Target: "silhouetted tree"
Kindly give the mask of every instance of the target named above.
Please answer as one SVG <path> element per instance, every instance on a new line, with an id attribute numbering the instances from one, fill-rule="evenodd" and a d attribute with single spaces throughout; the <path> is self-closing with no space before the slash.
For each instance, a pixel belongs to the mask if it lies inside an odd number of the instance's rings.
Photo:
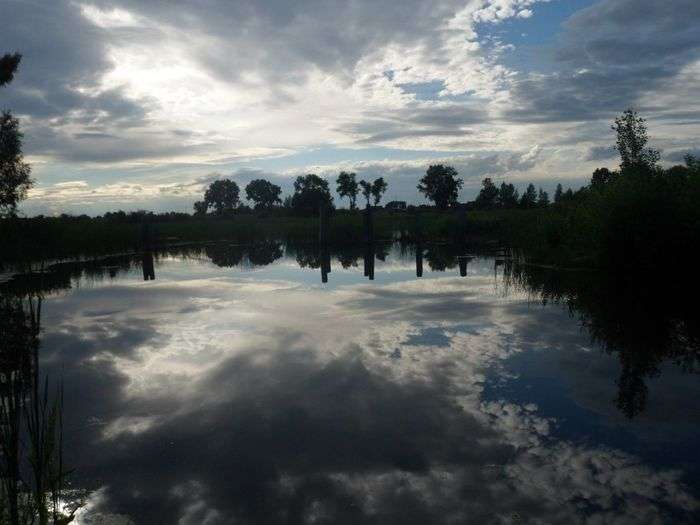
<path id="1" fill-rule="evenodd" d="M 549 196 L 547 192 L 542 190 L 542 188 L 539 188 L 538 195 L 537 205 L 540 207 L 546 207 L 548 206 L 550 202 L 549 200 Z"/>
<path id="2" fill-rule="evenodd" d="M 22 134 L 19 130 L 19 121 L 6 111 L 0 117 L 0 215 L 14 215 L 18 203 L 25 198 L 28 190 L 34 183 L 30 176 L 32 168 L 23 160 L 22 147 Z"/>
<path id="3" fill-rule="evenodd" d="M 356 201 L 359 190 L 358 184 L 356 181 L 356 174 L 343 171 L 342 170 L 337 179 L 336 186 L 336 190 L 341 198 L 347 197 L 349 199 L 350 209 L 353 210 L 356 208 Z"/>
<path id="4" fill-rule="evenodd" d="M 457 202 L 458 192 L 463 186 L 463 180 L 456 177 L 458 173 L 453 167 L 440 165 L 430 165 L 425 175 L 420 180 L 417 189 L 422 193 L 440 209 L 446 209 Z"/>
<path id="5" fill-rule="evenodd" d="M 23 161 L 22 144 L 23 135 L 19 130 L 19 121 L 11 115 L 10 111 L 3 111 L 0 117 L 0 218 L 4 215 L 13 216 L 16 212 L 17 204 L 26 197 L 27 192 L 34 182 L 30 177 L 31 167 Z M 15 54 L 7 54 L 0 58 L 0 87 L 12 81 L 22 56 L 16 52 Z"/>
<path id="6" fill-rule="evenodd" d="M 204 202 L 208 210 L 212 206 L 217 214 L 231 213 L 239 203 L 239 187 L 235 182 L 227 179 L 214 181 L 210 184 L 204 195 Z"/>
<path id="7" fill-rule="evenodd" d="M 299 176 L 295 181 L 294 186 L 295 192 L 292 198 L 291 204 L 294 209 L 299 211 L 314 212 L 318 212 L 320 206 L 324 205 L 329 208 L 333 208 L 333 199 L 330 193 L 328 182 L 324 179 L 314 174 L 308 174 L 305 176 Z"/>
<path id="8" fill-rule="evenodd" d="M 513 208 L 517 207 L 519 200 L 519 193 L 515 188 L 513 184 L 507 184 L 503 182 L 498 191 L 497 202 L 500 208 Z M 489 188 L 488 195 L 484 195 L 484 200 L 488 198 L 493 191 Z M 489 181 L 491 179 L 485 179 Z M 486 187 L 484 187 L 483 192 Z"/>
<path id="9" fill-rule="evenodd" d="M 362 181 L 359 181 L 359 185 L 361 188 L 362 193 L 366 200 L 366 205 L 368 208 L 370 204 L 370 200 L 372 192 L 372 183 L 370 183 L 364 180 L 360 180 Z"/>
<path id="10" fill-rule="evenodd" d="M 270 209 L 276 204 L 281 204 L 280 193 L 281 195 L 281 188 L 264 179 L 255 179 L 249 183 L 245 188 L 246 196 L 247 199 L 254 202 L 254 209 Z"/>
<path id="11" fill-rule="evenodd" d="M 493 208 L 497 206 L 499 199 L 499 190 L 493 182 L 491 178 L 485 178 L 482 182 L 482 187 L 476 199 L 476 203 L 477 207 L 487 209 Z"/>
<path id="12" fill-rule="evenodd" d="M 561 183 L 557 184 L 555 193 L 554 198 L 554 202 L 558 204 L 561 200 L 563 195 L 563 188 L 561 184 L 559 184 Z"/>
<path id="13" fill-rule="evenodd" d="M 194 203 L 194 212 L 195 216 L 202 216 L 206 215 L 208 207 L 205 201 L 198 201 Z"/>
<path id="14" fill-rule="evenodd" d="M 377 206 L 381 200 L 382 196 L 385 192 L 388 185 L 381 176 L 370 183 L 364 180 L 359 181 L 359 185 L 362 189 L 362 193 L 366 200 L 366 205 L 369 209 L 370 204 L 370 200 L 373 200 L 373 204 Z"/>
<path id="15" fill-rule="evenodd" d="M 602 167 L 604 168 L 598 168 L 593 172 L 590 184 L 593 187 L 600 187 L 606 184 L 612 180 L 613 174 L 608 168 Z"/>
<path id="16" fill-rule="evenodd" d="M 656 167 L 660 158 L 660 153 L 656 150 L 646 147 L 648 140 L 646 122 L 637 112 L 632 109 L 627 109 L 623 114 L 616 118 L 611 128 L 617 133 L 616 148 L 620 155 L 621 159 L 621 168 L 623 171 L 635 168 L 647 171 Z"/>
<path id="17" fill-rule="evenodd" d="M 536 207 L 537 203 L 537 193 L 535 188 L 533 184 L 529 184 L 527 187 L 520 200 L 520 206 L 523 208 L 532 208 Z"/>
<path id="18" fill-rule="evenodd" d="M 17 53 L 6 54 L 0 57 L 0 87 L 11 82 L 22 58 L 22 54 Z"/>

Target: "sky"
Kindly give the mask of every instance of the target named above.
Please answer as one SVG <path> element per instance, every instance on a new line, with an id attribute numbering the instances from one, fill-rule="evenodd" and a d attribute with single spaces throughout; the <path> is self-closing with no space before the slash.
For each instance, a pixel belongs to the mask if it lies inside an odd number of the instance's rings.
<path id="1" fill-rule="evenodd" d="M 365 0 L 117 1 L 0 0 L 0 53 L 20 51 L 24 58 L 13 83 L 0 90 L 0 107 L 11 109 L 21 120 L 27 158 L 37 183 L 20 209 L 21 214 L 100 213 L 111 210 L 189 211 L 211 181 L 229 177 L 242 187 L 256 177 L 273 181 L 290 194 L 294 177 L 312 172 L 328 178 L 333 188 L 339 170 L 356 171 L 359 180 L 383 176 L 389 184 L 385 199 L 425 203 L 415 186 L 430 164 L 454 165 L 465 182 L 459 199 L 472 200 L 485 176 L 523 186 L 530 182 L 551 191 L 557 183 L 579 187 L 597 166 L 617 166 L 611 120 L 628 107 L 634 107 L 648 120 L 650 139 L 668 165 L 681 162 L 685 153 L 700 153 L 700 41 L 698 0 Z"/>

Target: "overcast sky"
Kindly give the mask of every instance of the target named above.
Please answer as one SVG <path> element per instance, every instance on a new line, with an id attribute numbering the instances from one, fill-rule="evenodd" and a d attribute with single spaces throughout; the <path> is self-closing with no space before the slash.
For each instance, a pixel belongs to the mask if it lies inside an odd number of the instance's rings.
<path id="1" fill-rule="evenodd" d="M 115 209 L 189 210 L 207 182 L 224 176 L 242 184 L 259 176 L 278 182 L 288 193 L 294 176 L 314 172 L 332 181 L 341 169 L 356 171 L 359 178 L 385 177 L 390 185 L 385 198 L 424 202 L 414 187 L 429 163 L 452 163 L 466 182 L 460 198 L 473 198 L 483 177 L 553 187 L 558 182 L 579 186 L 596 166 L 616 166 L 610 124 L 615 115 L 632 105 L 648 118 L 653 145 L 662 150 L 665 163 L 680 162 L 684 153 L 700 151 L 700 29 L 700 0 L 377 0 L 119 1 L 0 0 L 0 52 L 19 51 L 25 55 L 14 83 L 0 91 L 0 107 L 12 109 L 22 120 L 26 154 L 38 183 L 21 209 L 25 214 L 70 212 L 93 214 Z"/>

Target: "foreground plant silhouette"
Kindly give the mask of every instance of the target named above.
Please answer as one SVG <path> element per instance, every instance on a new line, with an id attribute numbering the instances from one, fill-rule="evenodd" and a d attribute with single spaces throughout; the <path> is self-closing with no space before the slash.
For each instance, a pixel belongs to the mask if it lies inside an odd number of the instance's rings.
<path id="1" fill-rule="evenodd" d="M 70 523 L 83 503 L 70 504 L 66 502 L 65 486 L 67 473 L 63 461 L 63 390 L 60 384 L 51 396 L 48 376 L 40 380 L 38 353 L 42 297 L 26 297 L 0 296 L 0 523 L 12 525 L 35 523 L 42 525 Z"/>

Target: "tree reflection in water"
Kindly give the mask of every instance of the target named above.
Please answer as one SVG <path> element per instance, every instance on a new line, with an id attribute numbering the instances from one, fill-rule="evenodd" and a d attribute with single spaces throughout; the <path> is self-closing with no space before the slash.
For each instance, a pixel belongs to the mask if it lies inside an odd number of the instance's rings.
<path id="1" fill-rule="evenodd" d="M 521 315 L 526 295 L 544 304 L 561 303 L 602 349 L 620 360 L 621 372 L 599 378 L 617 386 L 617 407 L 630 418 L 639 416 L 655 393 L 645 383 L 662 372 L 664 362 L 674 362 L 690 373 L 698 373 L 698 324 L 691 300 L 697 291 L 690 284 L 683 290 L 664 279 L 646 280 L 631 272 L 624 279 L 587 272 L 568 272 L 528 265 L 510 253 L 492 250 L 479 257 L 476 247 L 429 244 L 416 246 L 379 243 L 342 246 L 263 244 L 253 246 L 213 245 L 182 247 L 103 261 L 58 265 L 45 274 L 26 274 L 1 285 L 4 375 L 24 378 L 22 403 L 28 406 L 36 400 L 47 420 L 57 405 L 31 393 L 38 387 L 39 315 L 42 294 L 70 288 L 77 279 L 97 280 L 123 277 L 140 282 L 142 273 L 158 272 L 164 286 L 110 286 L 97 301 L 110 301 L 110 312 L 86 324 L 108 323 L 95 333 L 130 328 L 154 306 L 160 325 L 192 321 L 184 349 L 195 357 L 160 352 L 151 332 L 132 331 L 136 339 L 116 339 L 131 352 L 143 342 L 157 361 L 176 370 L 179 359 L 192 366 L 216 357 L 216 328 L 262 339 L 261 346 L 239 348 L 190 380 L 195 399 L 168 399 L 162 413 L 152 391 L 139 401 L 120 399 L 127 382 L 98 387 L 96 395 L 109 398 L 117 421 L 86 432 L 88 479 L 111 469 L 117 473 L 112 494 L 117 506 L 153 520 L 176 499 L 197 505 L 210 497 L 211 508 L 236 512 L 254 522 L 278 522 L 291 517 L 302 521 L 310 508 L 323 508 L 334 517 L 432 522 L 451 505 L 456 517 L 469 504 L 518 509 L 525 516 L 547 517 L 553 500 L 589 504 L 578 516 L 603 517 L 593 506 L 618 497 L 627 508 L 643 498 L 647 509 L 665 499 L 654 495 L 660 486 L 680 502 L 679 517 L 694 505 L 662 466 L 658 471 L 630 453 L 562 440 L 547 432 L 548 419 L 523 405 L 482 397 L 482 372 L 492 345 L 508 344 L 506 333 L 490 330 L 510 321 L 488 316 L 505 311 L 483 290 L 495 284 L 503 294 L 514 297 L 507 314 Z M 203 285 L 200 308 L 179 304 L 200 293 L 186 284 L 171 288 L 159 264 L 173 260 L 202 259 L 195 281 L 201 287 L 202 275 L 212 277 L 213 286 Z M 42 483 L 35 483 L 31 464 L 15 490 L 14 460 L 3 463 L 4 494 L 44 492 L 50 509 L 55 466 L 40 467 Z M 293 291 L 277 291 L 273 299 L 264 297 L 245 275 L 241 281 L 229 268 L 271 267 L 259 278 L 294 281 Z M 114 363 L 124 362 L 138 372 L 145 363 L 115 351 L 114 359 L 101 363 L 116 378 Z M 319 271 L 324 287 L 296 277 L 289 263 Z M 3 425 L 4 458 L 15 458 L 12 424 Z M 367 492 L 385 514 L 366 514 L 359 486 Z M 127 317 L 114 316 L 112 301 L 121 294 L 128 299 Z M 537 330 L 549 330 L 537 312 L 522 315 Z M 83 352 L 83 358 L 105 351 L 102 340 Z M 516 502 L 505 503 L 499 488 L 514 492 Z M 206 350 L 200 348 L 196 330 L 206 331 Z M 231 303 L 232 290 L 245 315 L 238 315 Z M 413 279 L 422 275 L 424 256 L 432 279 Z M 590 480 L 583 466 L 593 465 L 597 478 Z M 572 518 L 569 507 L 551 521 Z M 75 322 L 80 342 L 87 325 Z M 336 312 L 321 322 L 314 316 L 321 312 Z M 74 319 L 82 315 L 84 303 L 76 303 Z M 623 482 L 599 482 L 604 473 Z M 173 328 L 162 341 L 175 340 L 178 330 Z M 578 352 L 576 363 L 596 357 Z M 79 406 L 83 420 L 94 410 Z M 450 374 L 467 379 L 454 386 Z M 132 311 L 133 296 L 144 307 Z M 252 325 L 238 324 L 240 318 L 254 319 Z M 411 381 L 392 374 L 415 374 Z M 553 465 L 572 466 L 564 474 Z M 360 272 L 379 282 L 369 285 Z M 400 275 L 395 281 L 386 277 L 390 271 Z M 158 370 L 154 382 L 168 373 Z M 154 475 L 164 486 L 153 487 Z M 484 333 L 474 328 L 483 321 Z M 423 498 L 423 487 L 433 499 Z"/>
<path id="2" fill-rule="evenodd" d="M 698 283 L 677 281 L 679 276 L 655 275 L 651 278 L 628 268 L 624 273 L 616 274 L 580 271 L 564 271 L 527 264 L 517 258 L 508 258 L 503 263 L 503 283 L 506 291 L 510 286 L 525 291 L 545 304 L 552 302 L 565 305 L 572 316 L 577 317 L 594 342 L 608 353 L 617 355 L 622 369 L 617 380 L 618 393 L 615 404 L 630 419 L 645 411 L 649 395 L 647 380 L 660 374 L 663 362 L 669 361 L 678 365 L 686 372 L 696 374 L 700 371 L 700 318 L 695 301 L 698 291 Z"/>

